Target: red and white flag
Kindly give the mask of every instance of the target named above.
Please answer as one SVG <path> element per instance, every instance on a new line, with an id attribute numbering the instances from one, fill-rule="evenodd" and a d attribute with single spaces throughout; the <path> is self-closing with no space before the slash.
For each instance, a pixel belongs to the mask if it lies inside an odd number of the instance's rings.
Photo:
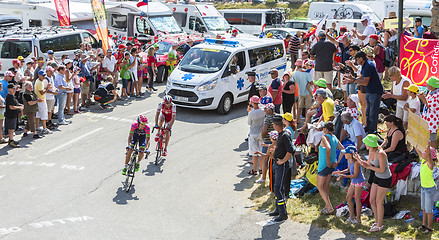
<path id="1" fill-rule="evenodd" d="M 69 0 L 52 0 L 54 1 L 58 17 L 60 27 L 61 26 L 70 26 L 70 17 L 69 4 Z"/>

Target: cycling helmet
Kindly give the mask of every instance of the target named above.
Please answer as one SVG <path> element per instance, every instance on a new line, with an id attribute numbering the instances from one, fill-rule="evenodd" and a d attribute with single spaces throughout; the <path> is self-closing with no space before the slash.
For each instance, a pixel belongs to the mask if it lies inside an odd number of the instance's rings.
<path id="1" fill-rule="evenodd" d="M 147 124 L 148 121 L 146 117 L 142 115 L 139 115 L 137 119 L 137 122 L 140 124 Z"/>
<path id="2" fill-rule="evenodd" d="M 166 103 L 172 103 L 172 97 L 168 95 L 166 95 L 163 97 L 163 101 Z"/>

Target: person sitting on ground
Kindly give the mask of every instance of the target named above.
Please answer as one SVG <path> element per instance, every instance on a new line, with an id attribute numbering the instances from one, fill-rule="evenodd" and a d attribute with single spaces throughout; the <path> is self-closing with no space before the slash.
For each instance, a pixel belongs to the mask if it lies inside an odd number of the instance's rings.
<path id="1" fill-rule="evenodd" d="M 107 77 L 107 81 L 109 78 L 111 81 L 100 84 L 94 93 L 94 100 L 98 102 L 101 109 L 105 109 L 108 107 L 112 107 L 111 103 L 117 100 L 117 94 L 116 89 L 113 84 L 112 81 L 112 77 L 108 76 L 110 77 Z"/>
<path id="2" fill-rule="evenodd" d="M 341 115 L 341 119 L 344 125 L 343 129 L 341 131 L 340 136 L 340 140 L 342 143 L 345 139 L 349 139 L 356 147 L 357 152 L 365 148 L 365 147 L 362 141 L 363 138 L 367 136 L 362 125 L 358 120 L 354 118 L 350 112 L 345 111 Z"/>
<path id="3" fill-rule="evenodd" d="M 346 106 L 347 104 L 346 111 L 351 113 L 354 118 L 354 119 L 359 120 L 359 112 L 358 108 L 359 104 L 359 98 L 357 94 L 352 94 L 347 97 Z"/>
<path id="4" fill-rule="evenodd" d="M 430 146 L 429 145 L 424 153 L 417 148 L 416 148 L 421 160 L 421 168 L 420 172 L 421 184 L 421 205 L 423 224 L 416 229 L 424 231 L 421 233 L 427 233 L 432 232 L 433 216 L 433 208 L 435 204 L 433 198 L 436 191 L 436 185 L 433 176 L 433 172 L 436 161 L 437 163 L 437 158 L 436 149 Z"/>
<path id="5" fill-rule="evenodd" d="M 369 134 L 363 140 L 363 142 L 366 146 L 369 152 L 369 157 L 367 161 L 363 161 L 358 153 L 354 154 L 354 158 L 365 168 L 372 170 L 368 182 L 371 183 L 370 196 L 370 204 L 375 218 L 375 222 L 370 229 L 369 232 L 375 232 L 382 231 L 384 228 L 383 222 L 384 212 L 384 200 L 391 185 L 392 181 L 392 175 L 389 166 L 387 155 L 381 148 L 378 144 L 377 140 L 377 136 L 374 134 Z"/>
<path id="6" fill-rule="evenodd" d="M 345 178 L 351 178 L 351 183 L 347 192 L 346 199 L 349 209 L 349 217 L 346 222 L 348 223 L 357 224 L 361 223 L 361 214 L 362 208 L 358 207 L 354 208 L 357 206 L 362 206 L 361 200 L 362 192 L 365 180 L 362 171 L 360 163 L 356 160 L 353 156 L 357 151 L 356 147 L 352 146 L 347 146 L 342 152 L 348 161 L 348 168 L 342 171 L 338 170 L 333 174 L 338 175 L 337 182 Z M 355 206 L 353 200 L 355 194 Z M 343 174 L 349 173 L 349 175 L 345 175 Z"/>
<path id="7" fill-rule="evenodd" d="M 383 143 L 382 142 L 381 147 L 387 154 L 388 158 L 390 162 L 395 158 L 408 151 L 406 141 L 406 134 L 402 122 L 402 120 L 394 115 L 389 115 L 384 118 L 385 124 L 388 129 L 387 137 Z"/>
<path id="8" fill-rule="evenodd" d="M 323 126 L 323 130 L 324 136 L 321 137 L 321 143 L 319 147 L 318 171 L 317 176 L 317 187 L 320 194 L 325 203 L 325 207 L 322 209 L 322 213 L 326 215 L 334 213 L 334 209 L 331 203 L 330 196 L 330 187 L 329 185 L 332 174 L 335 168 L 338 164 L 336 152 L 337 149 L 345 149 L 334 134 L 333 136 L 334 124 L 331 122 L 325 122 Z"/>

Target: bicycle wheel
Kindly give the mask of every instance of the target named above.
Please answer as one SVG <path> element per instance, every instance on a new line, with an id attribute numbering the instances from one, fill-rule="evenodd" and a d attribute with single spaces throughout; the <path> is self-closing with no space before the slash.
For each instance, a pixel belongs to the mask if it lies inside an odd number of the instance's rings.
<path id="1" fill-rule="evenodd" d="M 162 147 L 163 137 L 164 136 L 160 135 L 159 140 L 157 143 L 156 152 L 156 156 L 154 164 L 157 165 L 161 158 L 162 152 Z"/>
<path id="2" fill-rule="evenodd" d="M 130 191 L 133 181 L 135 172 L 136 162 L 136 157 L 137 156 L 133 155 L 128 166 L 127 173 L 127 177 L 125 183 L 125 191 L 128 192 Z"/>

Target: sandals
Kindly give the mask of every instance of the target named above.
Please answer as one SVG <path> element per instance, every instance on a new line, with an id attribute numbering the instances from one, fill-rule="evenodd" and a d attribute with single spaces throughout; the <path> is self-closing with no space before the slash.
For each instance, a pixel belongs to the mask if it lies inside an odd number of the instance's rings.
<path id="1" fill-rule="evenodd" d="M 259 169 L 259 174 L 262 174 L 262 169 Z"/>
<path id="2" fill-rule="evenodd" d="M 322 214 L 327 215 L 331 215 L 335 213 L 335 210 L 333 209 L 329 210 L 325 208 L 324 207 L 321 211 Z"/>
<path id="3" fill-rule="evenodd" d="M 259 173 L 257 171 L 253 170 L 252 170 L 248 172 L 248 174 L 252 175 L 256 175 Z"/>
<path id="4" fill-rule="evenodd" d="M 369 230 L 369 232 L 375 232 L 382 231 L 384 229 L 384 225 L 383 225 L 380 227 L 379 228 L 375 222 Z"/>
<path id="5" fill-rule="evenodd" d="M 425 230 L 427 227 L 424 225 L 422 225 L 418 227 L 417 226 L 416 230 Z"/>
<path id="6" fill-rule="evenodd" d="M 426 226 L 424 231 L 422 231 L 423 234 L 427 234 L 431 232 L 433 232 L 433 230 L 427 227 Z"/>

